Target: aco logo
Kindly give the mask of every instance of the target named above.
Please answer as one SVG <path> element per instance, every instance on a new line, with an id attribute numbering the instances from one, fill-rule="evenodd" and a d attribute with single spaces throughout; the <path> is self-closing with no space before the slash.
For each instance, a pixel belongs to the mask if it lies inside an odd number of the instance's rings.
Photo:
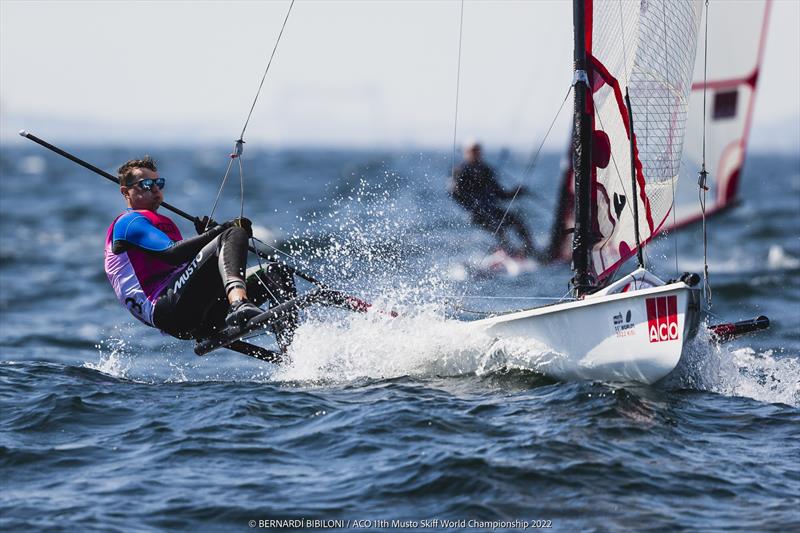
<path id="1" fill-rule="evenodd" d="M 657 342 L 677 340 L 679 337 L 679 332 L 677 310 L 677 297 L 676 295 L 651 298 L 645 300 L 648 320 L 648 335 L 650 343 Z"/>

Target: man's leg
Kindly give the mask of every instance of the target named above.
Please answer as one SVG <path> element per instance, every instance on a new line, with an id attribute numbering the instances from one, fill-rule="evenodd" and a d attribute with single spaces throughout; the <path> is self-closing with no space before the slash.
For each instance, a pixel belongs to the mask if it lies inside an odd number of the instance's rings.
<path id="1" fill-rule="evenodd" d="M 473 214 L 473 222 L 494 235 L 497 240 L 499 248 L 503 250 L 510 255 L 514 254 L 514 249 L 508 237 L 507 225 L 507 221 L 503 221 L 504 210 L 496 207 L 484 207 L 482 210 L 476 210 Z"/>
<path id="2" fill-rule="evenodd" d="M 230 303 L 247 298 L 245 279 L 246 262 L 248 250 L 248 234 L 243 228 L 231 227 L 226 230 L 215 239 L 218 243 L 218 269 L 225 290 L 225 294 L 229 297 Z"/>
<path id="3" fill-rule="evenodd" d="M 292 272 L 285 264 L 274 262 L 264 263 L 263 268 L 247 277 L 246 288 L 249 299 L 254 303 L 260 305 L 266 302 L 270 302 L 270 307 L 294 298 L 296 294 L 296 289 Z"/>
<path id="4" fill-rule="evenodd" d="M 262 269 L 247 278 L 247 293 L 252 301 L 259 305 L 269 301 L 270 308 L 296 297 L 297 293 L 293 273 L 286 265 L 279 263 L 267 263 Z M 294 333 L 298 323 L 299 310 L 293 309 L 278 321 L 272 324 L 272 328 L 281 349 L 285 351 L 292 342 Z"/>
<path id="5" fill-rule="evenodd" d="M 226 297 L 230 305 L 225 321 L 227 326 L 242 326 L 250 319 L 264 312 L 248 299 L 245 277 L 249 235 L 247 231 L 240 227 L 235 226 L 227 229 L 216 239 L 219 243 L 218 266 Z"/>
<path id="6" fill-rule="evenodd" d="M 228 308 L 217 264 L 217 243 L 216 239 L 203 248 L 191 263 L 173 275 L 166 289 L 155 302 L 154 323 L 157 328 L 177 338 L 190 339 L 200 336 L 207 337 L 224 326 L 224 311 Z M 219 308 L 223 308 L 222 321 L 216 317 Z"/>
<path id="7" fill-rule="evenodd" d="M 522 242 L 525 250 L 525 255 L 529 257 L 537 257 L 537 252 L 533 240 L 525 224 L 517 214 L 513 212 L 509 212 L 506 217 L 506 222 L 508 226 L 514 229 Z"/>
<path id="8" fill-rule="evenodd" d="M 227 325 L 242 324 L 263 311 L 255 305 L 270 301 L 270 307 L 295 297 L 296 293 L 292 273 L 282 265 L 272 262 L 263 274 L 256 279 L 254 283 L 246 284 L 245 278 L 248 238 L 247 232 L 241 228 L 233 227 L 220 234 L 219 270 L 231 308 L 225 320 Z M 298 319 L 298 311 L 292 310 L 276 320 L 271 326 L 281 349 L 285 351 L 291 343 Z"/>
<path id="9" fill-rule="evenodd" d="M 234 319 L 247 319 L 260 313 L 260 309 L 248 302 L 244 277 L 247 249 L 247 233 L 243 228 L 234 227 L 227 230 L 204 247 L 190 264 L 175 274 L 158 300 L 154 312 L 155 326 L 171 335 L 185 339 L 209 336 L 223 327 L 232 313 L 238 311 Z M 240 303 L 236 309 L 232 309 L 234 302 Z M 247 302 L 247 308 L 241 302 Z"/>

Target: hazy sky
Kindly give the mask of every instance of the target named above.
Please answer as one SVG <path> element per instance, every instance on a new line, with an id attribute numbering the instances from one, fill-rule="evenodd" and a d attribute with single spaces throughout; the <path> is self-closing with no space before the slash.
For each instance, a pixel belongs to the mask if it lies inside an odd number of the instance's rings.
<path id="1" fill-rule="evenodd" d="M 15 142 L 16 131 L 25 128 L 58 142 L 196 142 L 235 139 L 239 134 L 290 1 L 258 2 L 41 2 L 0 0 L 0 142 Z M 277 144 L 382 145 L 448 145 L 453 142 L 460 1 L 323 1 L 297 0 L 246 135 L 249 142 Z M 559 0 L 503 1 L 466 1 L 464 10 L 458 126 L 459 139 L 477 135 L 487 142 L 530 146 L 544 134 L 571 82 L 571 2 Z M 771 139 L 783 129 L 800 130 L 800 76 L 797 61 L 800 46 L 800 0 L 775 1 L 756 110 L 753 136 Z M 724 9 L 733 1 L 711 0 L 711 25 L 724 25 Z M 564 145 L 570 104 L 566 105 L 551 145 Z"/>

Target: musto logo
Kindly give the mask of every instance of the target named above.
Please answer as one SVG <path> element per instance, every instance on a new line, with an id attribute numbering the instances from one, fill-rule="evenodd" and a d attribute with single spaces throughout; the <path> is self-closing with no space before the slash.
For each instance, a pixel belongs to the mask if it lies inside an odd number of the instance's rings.
<path id="1" fill-rule="evenodd" d="M 677 310 L 677 296 L 673 295 L 646 299 L 646 306 L 648 321 L 648 329 L 649 339 L 651 343 L 656 342 L 677 340 L 679 337 L 679 332 Z"/>
<path id="2" fill-rule="evenodd" d="M 173 289 L 174 292 L 178 292 L 188 281 L 191 276 L 195 271 L 199 263 L 203 259 L 203 254 L 202 249 L 194 259 L 184 271 L 179 278 L 175 283 Z"/>

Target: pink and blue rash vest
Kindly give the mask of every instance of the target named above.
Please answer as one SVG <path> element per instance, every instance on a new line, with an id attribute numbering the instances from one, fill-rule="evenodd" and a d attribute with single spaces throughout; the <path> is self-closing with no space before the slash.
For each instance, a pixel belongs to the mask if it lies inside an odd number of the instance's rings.
<path id="1" fill-rule="evenodd" d="M 172 275 L 183 267 L 172 265 L 147 253 L 143 250 L 157 252 L 166 250 L 176 242 L 182 240 L 182 235 L 172 220 L 167 217 L 148 210 L 129 210 L 114 219 L 107 232 L 105 244 L 105 271 L 120 303 L 130 311 L 133 316 L 148 325 L 153 326 L 153 311 L 155 302 L 166 287 Z M 123 240 L 132 245 L 124 252 L 116 255 L 112 250 L 113 241 Z"/>

